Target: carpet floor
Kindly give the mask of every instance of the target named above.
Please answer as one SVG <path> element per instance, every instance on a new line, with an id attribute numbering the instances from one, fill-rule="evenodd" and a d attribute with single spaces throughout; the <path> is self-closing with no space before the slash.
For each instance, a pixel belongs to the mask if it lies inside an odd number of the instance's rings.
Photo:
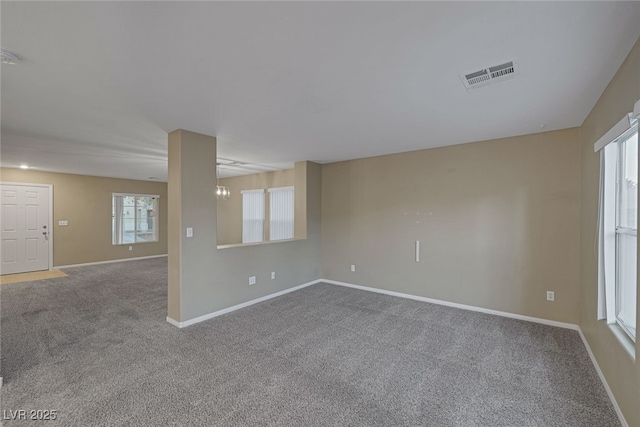
<path id="1" fill-rule="evenodd" d="M 5 381 L 1 391 L 4 426 L 28 425 L 25 421 L 7 421 L 8 410 L 57 410 L 57 420 L 42 422 L 45 426 L 436 426 L 598 426 L 619 426 L 615 412 L 576 331 L 429 304 L 321 283 L 181 330 L 166 323 L 166 258 L 67 269 L 68 277 L 7 285 L 1 287 L 1 371 Z"/>

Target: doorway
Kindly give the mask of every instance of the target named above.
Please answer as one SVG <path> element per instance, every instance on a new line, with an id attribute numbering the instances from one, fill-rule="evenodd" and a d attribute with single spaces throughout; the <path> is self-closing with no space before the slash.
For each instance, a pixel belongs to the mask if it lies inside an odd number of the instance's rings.
<path id="1" fill-rule="evenodd" d="M 0 183 L 0 231 L 1 235 L 0 258 L 0 274 L 4 275 L 52 269 L 53 252 L 52 237 L 52 186 L 40 184 Z"/>

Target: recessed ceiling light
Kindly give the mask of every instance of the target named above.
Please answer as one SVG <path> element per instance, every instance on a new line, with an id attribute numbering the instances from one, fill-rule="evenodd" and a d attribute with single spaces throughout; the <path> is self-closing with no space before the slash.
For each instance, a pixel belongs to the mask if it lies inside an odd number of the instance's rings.
<path id="1" fill-rule="evenodd" d="M 22 59 L 19 55 L 15 54 L 4 49 L 0 48 L 0 60 L 1 64 L 14 65 Z"/>
<path id="2" fill-rule="evenodd" d="M 20 167 L 20 169 L 29 169 L 30 167 L 30 166 L 26 164 L 22 164 L 18 167 Z"/>

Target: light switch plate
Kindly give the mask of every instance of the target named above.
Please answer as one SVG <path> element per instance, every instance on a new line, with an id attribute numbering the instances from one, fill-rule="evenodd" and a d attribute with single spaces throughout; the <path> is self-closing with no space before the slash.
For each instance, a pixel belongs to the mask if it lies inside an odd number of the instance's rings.
<path id="1" fill-rule="evenodd" d="M 186 230 L 186 237 L 190 238 L 193 237 L 193 228 L 191 227 L 187 227 Z"/>
<path id="2" fill-rule="evenodd" d="M 59 226 L 68 226 L 68 220 L 60 220 L 58 223 Z"/>

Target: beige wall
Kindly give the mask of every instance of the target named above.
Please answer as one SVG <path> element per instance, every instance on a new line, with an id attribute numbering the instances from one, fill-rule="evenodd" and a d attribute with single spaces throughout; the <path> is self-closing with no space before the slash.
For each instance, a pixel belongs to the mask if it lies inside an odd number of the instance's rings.
<path id="1" fill-rule="evenodd" d="M 635 344 L 636 361 L 626 352 L 604 321 L 597 321 L 596 316 L 597 290 L 597 256 L 595 243 L 596 239 L 599 184 L 599 155 L 593 152 L 593 144 L 626 114 L 633 109 L 634 102 L 640 98 L 640 38 L 586 119 L 580 129 L 582 179 L 581 222 L 581 314 L 580 325 L 627 421 L 630 426 L 640 426 L 640 365 L 637 361 L 640 356 L 640 339 Z"/>
<path id="2" fill-rule="evenodd" d="M 325 278 L 437 299 L 569 323 L 578 324 L 580 184 L 578 129 L 566 130 L 329 164 L 323 165 L 322 234 L 323 273 Z M 417 264 L 414 254 L 415 240 L 421 240 L 421 260 Z M 555 291 L 555 302 L 546 301 L 546 289 Z M 350 264 L 356 264 L 356 272 L 350 272 Z"/>
<path id="3" fill-rule="evenodd" d="M 225 245 L 242 243 L 242 198 L 241 191 L 255 189 L 265 189 L 265 203 L 266 214 L 265 223 L 265 239 L 268 239 L 269 225 L 269 199 L 266 193 L 266 189 L 273 188 L 291 186 L 295 186 L 295 180 L 294 169 L 283 170 L 228 178 L 218 180 L 221 185 L 229 186 L 233 196 L 229 199 L 218 199 L 217 207 L 218 219 L 218 234 L 217 232 L 218 245 Z"/>
<path id="4" fill-rule="evenodd" d="M 156 255 L 167 254 L 167 229 L 166 225 L 167 211 L 167 183 L 107 178 L 78 175 L 44 172 L 29 170 L 2 168 L 0 172 L 0 181 L 9 182 L 53 184 L 53 266 L 59 266 Z M 112 196 L 113 192 L 148 194 L 156 194 L 160 196 L 159 205 L 159 242 L 134 244 L 132 252 L 128 250 L 128 245 L 112 245 Z M 59 220 L 69 220 L 69 226 L 58 226 Z"/>
<path id="5" fill-rule="evenodd" d="M 266 244 L 217 249 L 216 227 L 217 201 L 216 196 L 207 183 L 215 182 L 215 165 L 216 157 L 215 138 L 180 130 L 169 134 L 169 185 L 172 208 L 169 213 L 170 238 L 169 243 L 169 318 L 182 322 L 321 278 L 322 276 L 320 246 L 321 166 L 310 162 L 297 162 L 294 171 L 296 183 L 296 201 L 304 201 L 307 214 L 306 239 Z M 185 227 L 193 227 L 194 236 L 190 239 L 185 237 Z M 258 277 L 256 285 L 248 286 L 249 275 Z M 277 277 L 274 281 L 270 279 L 270 272 L 275 270 Z M 176 193 L 180 188 L 180 198 Z"/>

